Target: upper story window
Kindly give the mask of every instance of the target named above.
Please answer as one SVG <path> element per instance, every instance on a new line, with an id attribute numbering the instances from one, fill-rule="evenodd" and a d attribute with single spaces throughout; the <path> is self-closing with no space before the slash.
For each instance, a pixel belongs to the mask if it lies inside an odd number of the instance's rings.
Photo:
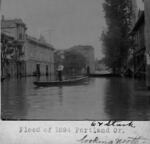
<path id="1" fill-rule="evenodd" d="M 23 36 L 22 33 L 19 33 L 19 40 L 23 40 Z"/>
<path id="2" fill-rule="evenodd" d="M 24 26 L 23 28 L 21 24 L 18 28 L 18 39 L 20 40 L 24 40 L 24 37 L 25 33 Z"/>

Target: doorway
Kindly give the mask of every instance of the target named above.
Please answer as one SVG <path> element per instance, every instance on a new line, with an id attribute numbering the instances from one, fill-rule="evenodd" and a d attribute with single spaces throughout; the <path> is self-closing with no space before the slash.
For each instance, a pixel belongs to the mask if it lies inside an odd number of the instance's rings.
<path id="1" fill-rule="evenodd" d="M 48 65 L 46 65 L 46 76 L 48 76 Z"/>
<path id="2" fill-rule="evenodd" d="M 39 75 L 40 75 L 40 64 L 36 64 L 36 74 Z"/>

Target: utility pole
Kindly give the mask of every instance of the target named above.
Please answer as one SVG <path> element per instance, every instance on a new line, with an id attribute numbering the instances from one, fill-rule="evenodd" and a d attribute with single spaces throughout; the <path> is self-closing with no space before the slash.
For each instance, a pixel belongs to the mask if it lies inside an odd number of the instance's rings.
<path id="1" fill-rule="evenodd" d="M 146 53 L 146 85 L 150 90 L 150 0 L 144 0 L 145 6 L 145 39 Z"/>

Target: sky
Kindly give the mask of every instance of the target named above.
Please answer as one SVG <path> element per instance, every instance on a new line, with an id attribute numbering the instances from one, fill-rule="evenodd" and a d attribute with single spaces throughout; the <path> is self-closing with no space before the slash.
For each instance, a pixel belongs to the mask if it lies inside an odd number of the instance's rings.
<path id="1" fill-rule="evenodd" d="M 137 2 L 137 7 L 142 10 L 144 10 L 144 5 L 143 0 L 136 0 Z"/>
<path id="2" fill-rule="evenodd" d="M 28 34 L 34 36 L 39 37 L 40 34 L 44 35 L 49 42 L 57 49 L 66 49 L 71 47 L 75 45 L 92 45 L 95 49 L 95 57 L 99 58 L 99 59 L 103 57 L 102 50 L 102 46 L 99 40 L 101 33 L 106 26 L 105 22 L 103 9 L 102 6 L 103 0 L 2 0 L 2 12 L 5 16 L 5 18 L 22 18 L 26 24 L 28 28 Z"/>
<path id="3" fill-rule="evenodd" d="M 95 57 L 100 59 L 104 56 L 102 52 L 102 43 L 99 39 L 103 30 L 106 29 L 106 25 L 102 6 L 103 0 L 2 0 L 2 12 L 6 18 L 22 18 L 26 24 L 28 28 L 27 33 L 38 38 L 41 34 L 46 37 L 47 41 L 51 43 L 56 49 L 66 49 L 71 47 L 75 45 L 92 45 L 95 49 Z M 137 0 L 139 7 L 141 0 Z"/>

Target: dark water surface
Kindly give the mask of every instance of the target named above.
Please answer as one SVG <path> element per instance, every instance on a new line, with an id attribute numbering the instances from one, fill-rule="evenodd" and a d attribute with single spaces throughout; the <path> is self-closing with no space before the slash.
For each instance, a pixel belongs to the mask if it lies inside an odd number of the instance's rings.
<path id="1" fill-rule="evenodd" d="M 150 120 L 150 91 L 144 90 L 144 82 L 130 79 L 118 78 L 90 78 L 86 83 L 75 86 L 53 87 L 42 87 L 38 88 L 33 85 L 34 78 L 31 77 L 27 78 L 6 80 L 1 84 L 2 88 L 1 90 L 2 94 L 1 96 L 2 112 L 2 119 L 9 119 L 38 120 L 108 120 L 112 119 L 121 120 Z"/>

